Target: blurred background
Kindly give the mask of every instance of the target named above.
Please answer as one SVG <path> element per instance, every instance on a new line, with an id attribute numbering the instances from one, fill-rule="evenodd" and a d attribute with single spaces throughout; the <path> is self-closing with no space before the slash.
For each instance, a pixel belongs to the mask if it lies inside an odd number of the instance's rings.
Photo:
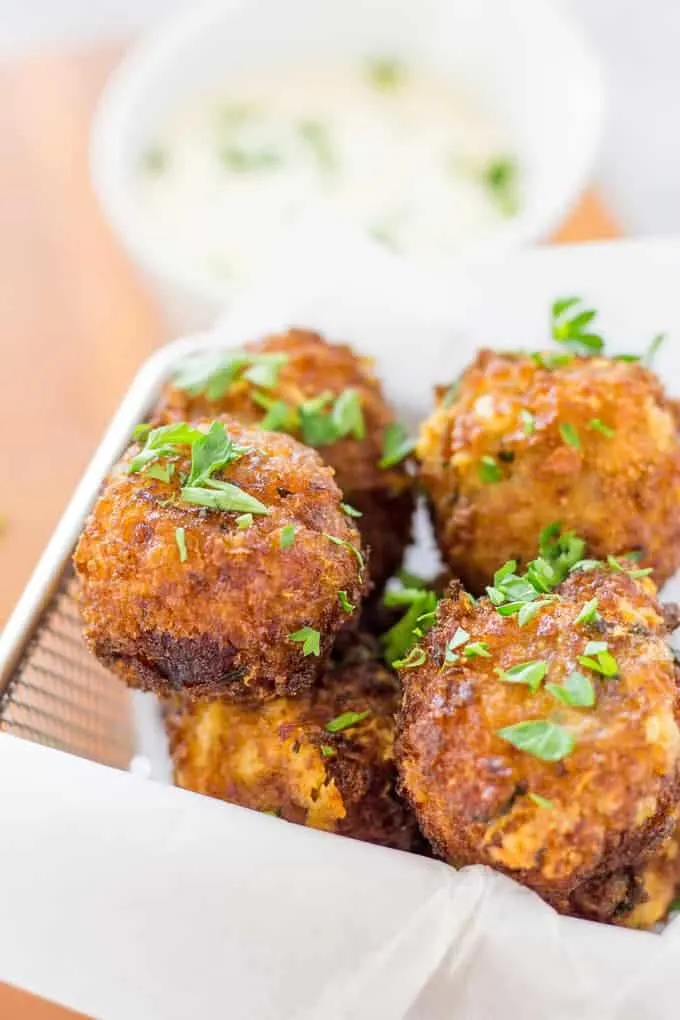
<path id="1" fill-rule="evenodd" d="M 0 629 L 12 607 L 109 418 L 141 362 L 170 333 L 155 301 L 141 282 L 95 201 L 88 173 L 88 140 L 93 114 L 107 79 L 131 41 L 144 29 L 193 4 L 189 0 L 0 0 L 0 339 L 4 370 L 0 375 L 0 562 Z M 560 5 L 583 31 L 601 65 L 606 93 L 606 115 L 590 186 L 551 239 L 570 241 L 680 232 L 680 146 L 674 115 L 680 104 L 680 4 L 673 0 L 565 0 Z M 0 986 L 0 1016 L 45 1018 L 67 1014 Z M 570 81 L 566 70 L 567 87 L 577 89 L 579 80 Z M 564 137 L 565 155 L 574 141 Z"/>

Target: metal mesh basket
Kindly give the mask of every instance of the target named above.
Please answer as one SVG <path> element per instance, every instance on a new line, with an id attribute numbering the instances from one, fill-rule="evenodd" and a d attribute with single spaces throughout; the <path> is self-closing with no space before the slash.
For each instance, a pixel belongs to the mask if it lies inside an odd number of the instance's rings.
<path id="1" fill-rule="evenodd" d="M 128 690 L 100 665 L 86 647 L 81 635 L 81 623 L 75 598 L 76 578 L 67 575 L 29 642 L 0 701 L 0 730 L 121 768 L 127 768 L 134 752 L 131 700 Z"/>
<path id="2" fill-rule="evenodd" d="M 87 514 L 109 469 L 127 444 L 134 426 L 146 417 L 170 371 L 183 356 L 215 346 L 216 340 L 207 336 L 170 345 L 149 360 L 133 382 L 72 499 L 15 610 L 0 637 L 0 732 L 5 732 L 126 770 L 135 754 L 136 735 L 130 691 L 102 667 L 86 647 L 81 634 L 81 623 L 76 598 L 77 583 L 71 564 L 71 555 Z"/>

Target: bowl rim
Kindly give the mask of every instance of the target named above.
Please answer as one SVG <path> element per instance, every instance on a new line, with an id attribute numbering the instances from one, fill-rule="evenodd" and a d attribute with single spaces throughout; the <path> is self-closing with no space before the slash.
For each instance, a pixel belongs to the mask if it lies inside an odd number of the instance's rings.
<path id="1" fill-rule="evenodd" d="M 155 280 L 177 287 L 197 300 L 215 307 L 227 306 L 233 295 L 220 283 L 163 247 L 138 216 L 136 203 L 125 181 L 128 155 L 127 137 L 135 109 L 144 105 L 144 93 L 166 77 L 178 55 L 196 49 L 213 24 L 235 16 L 248 0 L 204 0 L 182 10 L 144 34 L 124 56 L 107 83 L 96 108 L 91 129 L 89 151 L 90 173 L 94 191 L 109 226 L 133 260 Z M 521 0 L 540 15 L 543 35 L 557 31 L 579 58 L 579 90 L 589 93 L 589 101 L 580 122 L 581 136 L 577 145 L 570 145 L 570 172 L 564 186 L 539 208 L 517 214 L 430 269 L 431 274 L 440 278 L 462 263 L 493 258 L 532 243 L 540 243 L 558 228 L 587 187 L 597 154 L 604 115 L 603 71 L 580 27 L 552 0 Z M 407 255 L 392 256 L 412 265 L 415 261 Z M 363 231 L 350 225 L 350 229 L 375 244 Z"/>

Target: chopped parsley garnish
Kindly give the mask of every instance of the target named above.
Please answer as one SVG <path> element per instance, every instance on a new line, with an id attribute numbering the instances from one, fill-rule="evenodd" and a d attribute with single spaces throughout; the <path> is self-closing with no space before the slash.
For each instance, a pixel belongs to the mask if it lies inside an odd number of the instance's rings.
<path id="1" fill-rule="evenodd" d="M 228 434 L 222 422 L 214 421 L 206 433 L 186 423 L 179 423 L 153 429 L 147 433 L 145 446 L 129 463 L 127 472 L 132 473 L 148 470 L 160 459 L 175 460 L 181 455 L 184 447 L 189 447 L 191 452 L 191 463 L 189 473 L 181 479 L 180 497 L 184 502 L 213 509 L 243 513 L 268 514 L 272 512 L 258 500 L 234 485 L 213 477 L 214 473 L 223 469 L 249 452 L 248 448 L 237 446 Z M 174 462 L 171 466 L 174 472 Z"/>
<path id="2" fill-rule="evenodd" d="M 253 513 L 245 513 L 240 515 L 236 519 L 236 524 L 239 529 L 243 530 L 247 529 L 252 525 L 253 521 Z"/>
<path id="3" fill-rule="evenodd" d="M 334 734 L 346 730 L 359 724 L 371 715 L 371 710 L 368 709 L 362 712 L 349 711 L 342 713 L 325 724 L 325 730 L 330 733 Z"/>
<path id="4" fill-rule="evenodd" d="M 531 357 L 538 367 L 549 371 L 569 365 L 574 359 L 573 355 L 549 352 L 532 352 Z"/>
<path id="5" fill-rule="evenodd" d="M 405 69 L 402 63 L 394 58 L 382 57 L 370 60 L 366 66 L 367 77 L 371 85 L 378 91 L 389 93 L 396 91 L 404 82 Z"/>
<path id="6" fill-rule="evenodd" d="M 490 658 L 491 654 L 488 650 L 488 646 L 486 642 L 469 642 L 463 649 L 462 654 L 467 658 L 481 657 L 486 658 Z"/>
<path id="7" fill-rule="evenodd" d="M 293 434 L 297 432 L 299 423 L 296 411 L 284 401 L 268 398 L 265 394 L 253 393 L 253 401 L 266 410 L 266 414 L 259 424 L 259 428 L 264 431 L 278 431 Z"/>
<path id="8" fill-rule="evenodd" d="M 617 676 L 619 672 L 619 668 L 616 660 L 613 655 L 609 652 L 607 642 L 595 641 L 591 641 L 586 644 L 583 654 L 577 657 L 579 664 L 585 666 L 598 673 L 608 678 Z"/>
<path id="9" fill-rule="evenodd" d="M 614 429 L 607 425 L 598 418 L 592 418 L 588 424 L 590 429 L 599 433 L 608 438 L 612 438 L 615 434 L 615 429 Z"/>
<path id="10" fill-rule="evenodd" d="M 544 761 L 551 762 L 559 761 L 571 753 L 575 746 L 575 739 L 572 733 L 564 727 L 546 720 L 528 720 L 496 731 L 496 735 L 518 749 L 527 752 Z"/>
<path id="11" fill-rule="evenodd" d="M 483 455 L 478 464 L 478 475 L 481 481 L 485 484 L 492 484 L 500 482 L 503 478 L 503 474 L 494 457 L 487 455 Z"/>
<path id="12" fill-rule="evenodd" d="M 528 792 L 528 797 L 539 807 L 545 809 L 554 809 L 554 803 L 550 800 L 532 792 Z"/>
<path id="13" fill-rule="evenodd" d="M 459 656 L 456 651 L 468 642 L 470 635 L 464 628 L 458 627 L 454 635 L 446 644 L 444 661 L 444 665 L 453 664 L 459 661 Z"/>
<path id="14" fill-rule="evenodd" d="M 344 513 L 348 516 L 352 518 L 360 518 L 363 516 L 362 512 L 353 507 L 350 503 L 342 502 L 340 505 Z"/>
<path id="15" fill-rule="evenodd" d="M 653 568 L 628 568 L 621 564 L 612 554 L 607 557 L 607 563 L 610 568 L 617 572 L 622 572 L 628 574 L 631 578 L 636 579 L 648 576 L 653 572 Z M 629 554 L 624 558 L 629 558 Z"/>
<path id="16" fill-rule="evenodd" d="M 182 487 L 181 494 L 183 501 L 191 504 L 217 510 L 237 512 L 241 514 L 249 514 L 267 515 L 272 512 L 255 497 L 250 495 L 235 485 L 215 479 L 210 479 L 207 487 L 193 486 Z"/>
<path id="17" fill-rule="evenodd" d="M 547 662 L 540 660 L 535 660 L 514 665 L 506 670 L 497 667 L 495 671 L 501 681 L 508 683 L 526 684 L 532 692 L 536 692 L 540 686 L 547 673 L 548 666 Z"/>
<path id="18" fill-rule="evenodd" d="M 175 464 L 171 462 L 162 465 L 158 463 L 152 463 L 146 470 L 147 476 L 166 483 L 169 483 L 174 473 L 175 468 Z"/>
<path id="19" fill-rule="evenodd" d="M 316 656 L 320 656 L 320 632 L 308 626 L 306 626 L 289 635 L 289 640 L 298 643 L 302 644 L 302 651 L 304 656 L 312 655 Z"/>
<path id="20" fill-rule="evenodd" d="M 194 396 L 201 394 L 211 401 L 217 401 L 227 393 L 234 383 L 243 378 L 265 389 L 272 389 L 277 385 L 281 368 L 288 362 L 288 355 L 281 353 L 268 353 L 254 354 L 239 350 L 226 352 L 204 354 L 188 360 L 174 375 L 173 382 L 176 387 Z"/>
<path id="21" fill-rule="evenodd" d="M 481 179 L 483 184 L 489 193 L 499 211 L 505 216 L 509 217 L 515 215 L 519 209 L 518 167 L 516 161 L 508 157 L 498 157 L 490 161 L 483 169 Z"/>
<path id="22" fill-rule="evenodd" d="M 598 598 L 595 597 L 587 602 L 586 602 L 574 622 L 576 625 L 583 624 L 590 624 L 598 622 L 601 619 L 597 609 L 598 605 Z"/>
<path id="23" fill-rule="evenodd" d="M 552 306 L 552 319 L 551 326 L 552 336 L 555 341 L 568 347 L 574 354 L 589 355 L 600 353 L 604 347 L 604 342 L 601 336 L 588 330 L 598 313 L 593 309 L 585 309 L 581 298 L 575 297 L 556 299 Z"/>
<path id="24" fill-rule="evenodd" d="M 406 606 L 406 610 L 402 618 L 383 635 L 382 640 L 385 660 L 389 666 L 398 661 L 403 660 L 413 646 L 433 625 L 438 598 L 434 591 L 425 588 L 407 587 L 407 588 L 387 590 L 382 600 L 387 607 Z M 408 576 L 407 581 L 419 580 Z"/>
<path id="25" fill-rule="evenodd" d="M 295 538 L 296 529 L 295 525 L 290 524 L 283 527 L 280 534 L 279 544 L 281 549 L 286 549 L 293 545 Z"/>
<path id="26" fill-rule="evenodd" d="M 642 360 L 644 364 L 647 368 L 651 368 L 655 359 L 656 355 L 661 347 L 667 341 L 667 334 L 662 333 L 655 336 L 652 340 Z"/>
<path id="27" fill-rule="evenodd" d="M 383 433 L 382 454 L 378 464 L 380 469 L 385 469 L 396 465 L 408 457 L 412 452 L 415 446 L 415 441 L 411 440 L 401 424 L 395 422 L 386 426 Z"/>
<path id="28" fill-rule="evenodd" d="M 325 744 L 320 746 L 320 750 L 322 757 L 326 758 L 335 756 L 337 753 L 335 749 L 329 745 Z"/>
<path id="29" fill-rule="evenodd" d="M 535 417 L 531 412 L 526 409 L 520 409 L 519 416 L 522 424 L 522 428 L 525 435 L 529 436 L 533 434 L 535 430 Z"/>
<path id="30" fill-rule="evenodd" d="M 366 428 L 361 403 L 360 395 L 356 389 L 346 388 L 336 398 L 331 414 L 331 418 L 339 438 L 350 436 L 357 440 L 365 439 Z"/>
<path id="31" fill-rule="evenodd" d="M 179 553 L 180 562 L 185 562 L 188 556 L 186 543 L 185 530 L 182 526 L 175 529 L 175 538 Z"/>
<path id="32" fill-rule="evenodd" d="M 363 572 L 365 565 L 364 557 L 360 550 L 350 542 L 341 539 L 324 532 L 324 536 L 333 544 L 344 547 L 354 555 L 358 562 L 361 572 Z"/>
<path id="33" fill-rule="evenodd" d="M 564 681 L 561 685 L 553 683 L 546 684 L 546 690 L 561 703 L 571 707 L 593 707 L 595 703 L 595 692 L 591 680 L 578 671 L 573 671 Z"/>
<path id="34" fill-rule="evenodd" d="M 421 646 L 415 645 L 409 651 L 405 658 L 396 660 L 391 665 L 396 668 L 407 669 L 416 668 L 424 664 L 427 658 L 425 651 Z"/>
<path id="35" fill-rule="evenodd" d="M 567 423 L 560 423 L 559 428 L 560 434 L 564 442 L 576 449 L 581 451 L 581 442 L 577 430 L 573 424 Z"/>
<path id="36" fill-rule="evenodd" d="M 346 591 L 342 590 L 337 592 L 338 596 L 338 599 L 341 606 L 344 611 L 350 614 L 355 611 L 355 606 L 349 599 Z"/>

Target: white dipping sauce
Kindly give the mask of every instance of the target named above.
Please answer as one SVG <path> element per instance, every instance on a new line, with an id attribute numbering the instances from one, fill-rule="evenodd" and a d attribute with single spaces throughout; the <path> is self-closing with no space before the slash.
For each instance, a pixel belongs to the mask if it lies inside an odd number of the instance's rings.
<path id="1" fill-rule="evenodd" d="M 195 97 L 162 122 L 139 170 L 138 207 L 161 244 L 187 263 L 231 285 L 245 283 L 255 275 L 272 247 L 301 212 L 316 204 L 352 222 L 395 250 L 430 264 L 444 259 L 518 209 L 517 169 L 499 125 L 464 94 L 438 78 L 382 60 L 364 66 L 308 67 L 251 72 L 232 77 L 220 93 Z"/>

